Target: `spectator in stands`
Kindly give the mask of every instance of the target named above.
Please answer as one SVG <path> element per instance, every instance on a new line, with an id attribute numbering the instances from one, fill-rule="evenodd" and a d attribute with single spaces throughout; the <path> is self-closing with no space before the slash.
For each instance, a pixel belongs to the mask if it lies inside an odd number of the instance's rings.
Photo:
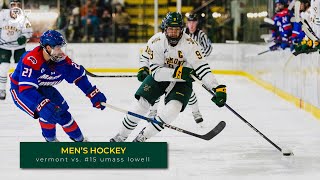
<path id="1" fill-rule="evenodd" d="M 102 42 L 110 42 L 112 38 L 112 16 L 108 9 L 105 9 L 103 12 L 102 17 L 100 19 L 100 29 L 101 37 L 100 37 Z"/>
<path id="2" fill-rule="evenodd" d="M 88 14 L 86 17 L 82 18 L 82 25 L 84 28 L 84 35 L 82 39 L 82 42 L 95 42 L 98 40 L 99 34 L 99 21 L 96 15 L 94 15 L 94 9 L 89 8 L 88 10 Z"/>
<path id="3" fill-rule="evenodd" d="M 66 31 L 68 27 L 68 19 L 66 10 L 63 8 L 62 7 L 58 18 L 56 23 L 57 31 L 61 33 L 65 38 L 66 36 Z"/>
<path id="4" fill-rule="evenodd" d="M 68 21 L 67 36 L 67 40 L 70 42 L 78 42 L 80 41 L 81 33 L 81 23 L 80 12 L 80 8 L 78 7 L 74 7 L 72 10 L 72 14 L 69 16 Z"/>
<path id="5" fill-rule="evenodd" d="M 82 6 L 80 12 L 81 14 L 81 18 L 85 18 L 88 14 L 89 9 L 91 10 L 91 14 L 95 15 L 96 17 L 97 13 L 97 8 L 95 2 L 92 0 L 86 0 L 86 3 Z"/>
<path id="6" fill-rule="evenodd" d="M 124 43 L 125 42 L 128 42 L 129 38 L 129 32 L 130 16 L 124 11 L 122 6 L 119 4 L 117 5 L 116 6 L 116 11 L 114 19 L 114 21 L 116 25 L 116 41 L 117 39 L 117 42 L 119 37 L 123 38 Z"/>

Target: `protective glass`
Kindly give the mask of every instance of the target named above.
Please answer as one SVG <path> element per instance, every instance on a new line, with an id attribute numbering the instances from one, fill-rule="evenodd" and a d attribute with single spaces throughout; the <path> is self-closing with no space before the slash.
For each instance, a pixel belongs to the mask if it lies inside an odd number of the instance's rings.
<path id="1" fill-rule="evenodd" d="M 67 46 L 66 44 L 64 45 L 58 45 L 52 48 L 52 50 L 50 54 L 51 58 L 51 60 L 55 62 L 59 62 L 65 59 L 66 58 L 66 54 L 65 54 Z"/>

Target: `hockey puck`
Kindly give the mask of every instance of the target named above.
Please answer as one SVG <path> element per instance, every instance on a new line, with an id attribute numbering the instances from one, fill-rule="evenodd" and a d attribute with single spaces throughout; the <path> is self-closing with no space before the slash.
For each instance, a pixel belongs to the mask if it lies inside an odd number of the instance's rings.
<path id="1" fill-rule="evenodd" d="M 292 151 L 287 149 L 286 150 L 282 150 L 283 157 L 284 156 L 293 156 L 294 155 Z"/>

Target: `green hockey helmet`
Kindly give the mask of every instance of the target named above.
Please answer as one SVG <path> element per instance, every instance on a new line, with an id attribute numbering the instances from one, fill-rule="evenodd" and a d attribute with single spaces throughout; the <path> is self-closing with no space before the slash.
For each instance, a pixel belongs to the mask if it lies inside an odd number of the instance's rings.
<path id="1" fill-rule="evenodd" d="M 170 45 L 173 46 L 177 45 L 182 36 L 183 32 L 183 20 L 182 15 L 178 12 L 171 12 L 166 15 L 165 29 L 165 33 L 167 38 Z M 178 28 L 180 28 L 178 32 L 176 29 Z M 175 30 L 171 30 L 174 29 L 175 29 Z"/>

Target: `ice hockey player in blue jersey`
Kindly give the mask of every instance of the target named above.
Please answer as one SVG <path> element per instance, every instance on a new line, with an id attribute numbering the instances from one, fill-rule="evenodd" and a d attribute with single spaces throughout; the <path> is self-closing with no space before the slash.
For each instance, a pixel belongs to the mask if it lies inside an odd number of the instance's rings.
<path id="1" fill-rule="evenodd" d="M 281 47 L 283 49 L 290 47 L 291 43 L 292 27 L 292 25 L 290 21 L 292 15 L 290 11 L 288 9 L 288 0 L 275 0 L 275 6 L 276 13 L 274 17 L 275 26 L 277 27 L 277 31 L 275 31 L 272 35 L 272 36 L 275 40 L 276 45 L 271 47 L 270 49 L 272 50 L 276 50 L 278 48 L 276 47 Z"/>
<path id="2" fill-rule="evenodd" d="M 79 127 L 68 110 L 69 106 L 59 91 L 55 88 L 53 86 L 60 83 L 65 80 L 69 83 L 73 83 L 80 88 L 91 101 L 94 107 L 102 110 L 106 107 L 100 104 L 107 101 L 104 94 L 100 92 L 97 88 L 90 83 L 86 75 L 84 68 L 72 61 L 69 57 L 65 55 L 62 49 L 66 46 L 66 43 L 63 36 L 58 32 L 54 30 L 49 30 L 44 32 L 40 38 L 40 45 L 22 56 L 14 72 L 10 75 L 11 85 L 10 91 L 15 105 L 35 119 L 39 118 L 39 122 L 42 130 L 42 134 L 47 142 L 58 142 L 56 135 L 56 124 L 60 124 L 66 133 L 73 141 L 80 142 L 88 141 L 84 137 Z"/>

